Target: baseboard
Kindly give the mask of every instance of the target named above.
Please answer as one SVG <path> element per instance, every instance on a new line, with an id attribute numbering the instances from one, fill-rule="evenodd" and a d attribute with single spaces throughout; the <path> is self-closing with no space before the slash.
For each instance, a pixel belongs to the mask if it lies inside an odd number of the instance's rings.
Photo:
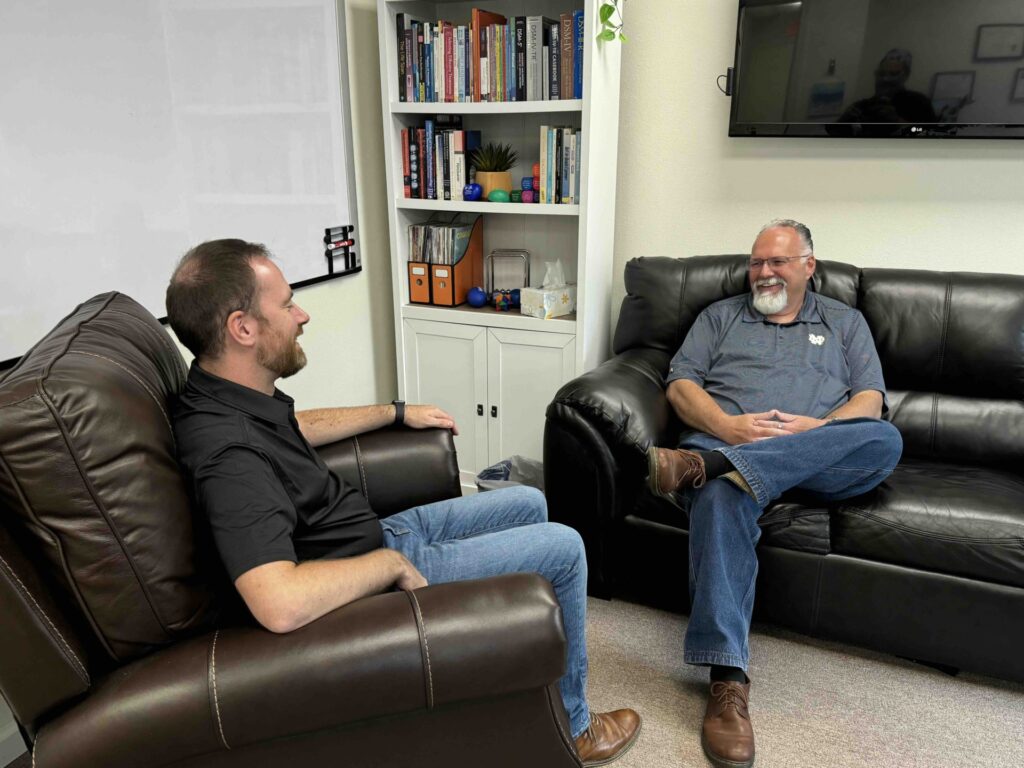
<path id="1" fill-rule="evenodd" d="M 26 747 L 15 723 L 13 721 L 0 726 L 0 766 L 7 766 L 17 758 L 26 752 Z"/>

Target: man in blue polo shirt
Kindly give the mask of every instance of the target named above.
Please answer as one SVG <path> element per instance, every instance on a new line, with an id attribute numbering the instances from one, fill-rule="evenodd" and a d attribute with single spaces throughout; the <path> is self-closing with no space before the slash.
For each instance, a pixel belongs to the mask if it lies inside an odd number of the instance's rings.
<path id="1" fill-rule="evenodd" d="M 883 376 L 871 334 L 860 311 L 807 289 L 816 266 L 811 233 L 803 223 L 779 219 L 763 227 L 754 243 L 749 267 L 750 293 L 713 303 L 699 315 L 669 367 L 666 395 L 686 427 L 677 449 L 650 448 L 648 484 L 654 492 L 683 503 L 689 509 L 691 614 L 686 633 L 684 661 L 710 667 L 710 693 L 702 730 L 703 750 L 714 764 L 731 768 L 753 764 L 754 738 L 749 714 L 748 639 L 757 569 L 756 544 L 760 535 L 757 520 L 767 505 L 788 489 L 799 488 L 826 500 L 846 498 L 871 490 L 892 472 L 903 450 L 900 435 L 893 425 L 879 419 L 887 406 Z"/>

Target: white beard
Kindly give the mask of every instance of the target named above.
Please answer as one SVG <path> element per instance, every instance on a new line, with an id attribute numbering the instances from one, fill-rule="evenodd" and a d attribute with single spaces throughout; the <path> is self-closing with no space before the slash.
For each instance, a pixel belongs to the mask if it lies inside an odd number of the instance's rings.
<path id="1" fill-rule="evenodd" d="M 784 281 L 777 278 L 769 278 L 768 280 L 755 284 L 752 301 L 754 309 L 765 316 L 769 316 L 777 314 L 786 308 L 788 301 L 788 296 Z M 782 285 L 782 289 L 774 294 L 758 291 L 759 287 L 766 287 L 777 284 Z"/>

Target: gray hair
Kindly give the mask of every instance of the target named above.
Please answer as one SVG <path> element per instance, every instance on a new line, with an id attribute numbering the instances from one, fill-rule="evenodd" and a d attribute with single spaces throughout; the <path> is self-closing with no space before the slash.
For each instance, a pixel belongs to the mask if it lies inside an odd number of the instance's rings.
<path id="1" fill-rule="evenodd" d="M 773 228 L 789 228 L 795 230 L 803 246 L 804 253 L 801 254 L 802 257 L 813 255 L 814 251 L 813 241 L 811 233 L 808 227 L 802 223 L 791 219 L 775 219 L 762 227 L 758 233 L 758 237 L 766 231 Z"/>

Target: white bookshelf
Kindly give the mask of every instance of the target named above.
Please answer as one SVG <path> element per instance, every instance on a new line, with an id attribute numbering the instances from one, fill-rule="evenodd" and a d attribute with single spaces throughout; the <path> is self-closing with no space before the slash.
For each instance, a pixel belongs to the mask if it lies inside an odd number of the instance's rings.
<path id="1" fill-rule="evenodd" d="M 453 412 L 461 431 L 456 443 L 465 485 L 482 467 L 515 453 L 540 459 L 545 409 L 559 385 L 604 361 L 609 352 L 621 44 L 597 42 L 599 0 L 500 0 L 493 2 L 378 0 L 382 103 L 399 394 L 406 399 L 435 402 Z M 515 102 L 455 103 L 402 103 L 398 91 L 397 12 L 432 23 L 440 19 L 467 26 L 474 6 L 506 16 L 543 15 L 557 19 L 561 12 L 584 9 L 583 99 Z M 539 159 L 540 125 L 566 125 L 582 130 L 583 144 L 579 158 L 580 202 L 577 206 L 408 199 L 403 196 L 401 131 L 437 114 L 461 114 L 465 130 L 481 130 L 483 142 L 512 143 L 520 158 L 512 173 L 514 189 Z M 484 255 L 496 248 L 523 248 L 531 252 L 531 285 L 539 286 L 549 265 L 560 262 L 567 280 L 577 283 L 577 313 L 548 321 L 486 308 L 447 308 L 409 303 L 407 226 L 422 222 L 436 211 L 483 213 Z"/>

